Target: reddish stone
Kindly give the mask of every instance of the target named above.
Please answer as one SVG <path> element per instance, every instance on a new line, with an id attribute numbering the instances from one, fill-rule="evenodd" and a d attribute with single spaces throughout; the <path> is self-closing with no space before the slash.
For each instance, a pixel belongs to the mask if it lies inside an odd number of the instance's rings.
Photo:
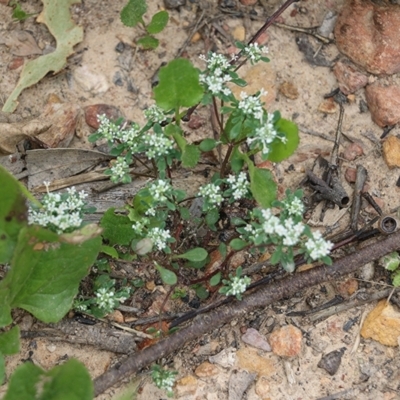
<path id="1" fill-rule="evenodd" d="M 356 168 L 354 168 L 348 167 L 345 172 L 345 178 L 348 183 L 355 183 L 356 179 Z"/>
<path id="2" fill-rule="evenodd" d="M 355 92 L 361 88 L 365 87 L 368 82 L 368 77 L 364 74 L 359 71 L 350 61 L 344 60 L 340 60 L 334 65 L 333 71 L 337 79 L 339 84 L 339 88 L 344 94 L 348 95 Z"/>
<path id="3" fill-rule="evenodd" d="M 204 120 L 200 117 L 196 115 L 192 115 L 194 116 L 191 116 L 190 120 L 188 123 L 188 127 L 195 130 L 200 128 L 204 123 Z"/>
<path id="4" fill-rule="evenodd" d="M 120 110 L 116 107 L 111 105 L 105 104 L 97 104 L 95 105 L 91 105 L 84 108 L 85 116 L 86 123 L 90 126 L 95 129 L 99 128 L 100 124 L 98 120 L 98 115 L 106 115 L 109 119 L 113 120 L 117 120 L 118 118 L 122 117 Z"/>
<path id="5" fill-rule="evenodd" d="M 8 65 L 8 67 L 10 70 L 14 70 L 18 68 L 24 64 L 24 58 L 22 57 L 14 57 Z"/>
<path id="6" fill-rule="evenodd" d="M 363 155 L 363 149 L 359 144 L 355 143 L 352 143 L 346 147 L 343 154 L 343 158 L 348 161 L 352 161 L 359 157 L 359 156 Z"/>
<path id="7" fill-rule="evenodd" d="M 274 353 L 280 356 L 291 357 L 296 356 L 300 353 L 302 345 L 302 334 L 300 330 L 296 327 L 292 325 L 287 325 L 273 331 L 270 336 L 268 340 Z"/>
<path id="8" fill-rule="evenodd" d="M 385 86 L 377 82 L 366 87 L 366 98 L 371 116 L 374 122 L 381 127 L 396 125 L 400 120 L 400 87 L 395 85 Z"/>
<path id="9" fill-rule="evenodd" d="M 376 74 L 392 74 L 400 72 L 400 8 L 398 5 L 384 4 L 379 5 L 374 3 L 370 0 L 347 0 L 338 17 L 335 29 L 336 44 L 339 50 L 350 58 L 355 63 L 363 67 L 369 72 Z"/>

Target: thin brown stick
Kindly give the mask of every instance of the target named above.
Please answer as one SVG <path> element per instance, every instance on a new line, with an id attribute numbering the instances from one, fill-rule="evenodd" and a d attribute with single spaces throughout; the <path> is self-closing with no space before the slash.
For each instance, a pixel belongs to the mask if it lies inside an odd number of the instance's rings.
<path id="1" fill-rule="evenodd" d="M 219 327 L 235 318 L 240 317 L 259 307 L 263 307 L 293 295 L 299 291 L 312 286 L 336 279 L 354 272 L 363 265 L 368 262 L 376 260 L 383 256 L 400 248 L 400 231 L 389 236 L 385 239 L 372 245 L 368 246 L 337 261 L 330 267 L 324 265 L 307 271 L 292 275 L 288 278 L 266 286 L 245 297 L 240 301 L 234 301 L 209 313 L 198 316 L 191 324 L 152 346 L 130 356 L 117 367 L 113 367 L 97 378 L 94 382 L 96 396 L 102 393 L 122 379 L 139 371 L 159 359 L 167 356 L 173 352 L 182 348 L 184 344 L 197 338 Z"/>

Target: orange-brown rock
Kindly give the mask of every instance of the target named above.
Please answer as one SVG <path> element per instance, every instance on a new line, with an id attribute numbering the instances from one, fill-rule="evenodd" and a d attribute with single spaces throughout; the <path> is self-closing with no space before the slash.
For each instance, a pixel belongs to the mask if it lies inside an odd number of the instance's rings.
<path id="1" fill-rule="evenodd" d="M 368 82 L 368 78 L 366 75 L 359 71 L 357 67 L 348 60 L 340 60 L 334 65 L 333 71 L 339 84 L 339 88 L 344 94 L 348 95 L 355 92 L 360 89 L 366 86 Z"/>
<path id="2" fill-rule="evenodd" d="M 268 340 L 272 348 L 272 352 L 280 356 L 288 357 L 292 357 L 296 356 L 300 353 L 302 346 L 302 334 L 300 330 L 296 327 L 292 325 L 288 325 L 277 329 L 272 332 Z"/>
<path id="3" fill-rule="evenodd" d="M 389 136 L 385 141 L 383 144 L 383 156 L 386 163 L 389 168 L 400 167 L 400 139 L 395 136 Z"/>
<path id="4" fill-rule="evenodd" d="M 362 327 L 361 332 L 362 337 L 367 338 L 371 338 L 387 346 L 399 346 L 398 338 L 400 335 L 400 313 L 389 303 L 387 303 L 385 299 L 380 301 L 376 307 L 369 313 Z"/>
<path id="5" fill-rule="evenodd" d="M 335 30 L 336 45 L 341 52 L 350 58 L 353 62 L 362 67 L 369 72 L 376 74 L 392 74 L 400 72 L 400 7 L 386 2 L 375 3 L 370 0 L 347 0 L 341 11 L 336 23 Z"/>
<path id="6" fill-rule="evenodd" d="M 394 125 L 400 121 L 400 87 L 396 85 L 384 85 L 378 82 L 377 82 L 366 87 L 366 98 L 373 122 L 382 127 Z M 400 41 L 400 35 L 399 37 L 399 43 Z"/>

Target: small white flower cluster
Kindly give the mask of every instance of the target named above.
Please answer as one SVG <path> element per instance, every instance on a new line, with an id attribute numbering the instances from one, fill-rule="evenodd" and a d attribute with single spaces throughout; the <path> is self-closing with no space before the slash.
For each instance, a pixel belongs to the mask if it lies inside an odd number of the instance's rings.
<path id="1" fill-rule="evenodd" d="M 115 305 L 114 291 L 103 287 L 100 287 L 96 292 L 96 302 L 99 308 L 100 308 L 107 312 L 111 312 L 114 309 Z"/>
<path id="2" fill-rule="evenodd" d="M 207 65 L 207 73 L 201 74 L 200 77 L 200 82 L 202 82 L 213 95 L 224 94 L 222 95 L 228 96 L 231 94 L 231 90 L 226 87 L 226 83 L 232 80 L 229 71 L 233 68 L 227 59 L 227 58 L 220 54 L 210 52 L 208 59 L 203 55 L 198 56 L 204 61 L 206 61 Z"/>
<path id="3" fill-rule="evenodd" d="M 251 43 L 251 44 L 245 47 L 242 51 L 244 56 L 248 58 L 252 64 L 259 62 L 263 56 L 263 53 L 268 55 L 268 48 L 265 46 L 261 47 L 256 43 Z"/>
<path id="4" fill-rule="evenodd" d="M 241 100 L 238 105 L 238 108 L 242 110 L 245 115 L 252 117 L 261 121 L 263 119 L 264 113 L 263 103 L 261 101 L 261 97 L 267 93 L 263 88 L 258 95 L 253 95 L 249 96 L 246 92 L 242 91 L 240 95 Z"/>
<path id="5" fill-rule="evenodd" d="M 111 168 L 110 167 L 111 173 L 111 181 L 115 182 L 119 182 L 124 179 L 123 178 L 129 174 L 129 166 L 124 157 L 120 156 L 115 160 L 115 161 Z"/>
<path id="6" fill-rule="evenodd" d="M 247 286 L 251 283 L 251 279 L 249 277 L 245 276 L 241 277 L 236 276 L 232 277 L 231 278 L 231 279 L 229 283 L 228 282 L 229 288 L 230 289 L 226 292 L 226 296 L 232 295 L 235 296 L 239 296 L 246 291 Z"/>
<path id="7" fill-rule="evenodd" d="M 247 179 L 246 173 L 242 172 L 240 172 L 238 176 L 230 175 L 228 176 L 227 181 L 230 185 L 232 190 L 232 195 L 235 200 L 238 200 L 244 197 L 247 193 L 250 185 L 248 180 Z"/>
<path id="8" fill-rule="evenodd" d="M 268 155 L 270 151 L 270 144 L 278 137 L 284 142 L 286 141 L 286 137 L 279 135 L 273 124 L 273 114 L 268 114 L 267 119 L 262 123 L 261 127 L 257 128 L 253 137 L 247 138 L 247 143 L 250 148 L 261 147 L 261 151 L 264 156 Z"/>
<path id="9" fill-rule="evenodd" d="M 208 203 L 214 206 L 219 206 L 222 202 L 223 200 L 223 196 L 222 196 L 220 187 L 212 183 L 210 183 L 206 185 L 201 187 L 199 191 L 199 196 L 203 197 Z"/>
<path id="10" fill-rule="evenodd" d="M 120 127 L 116 124 L 109 120 L 109 118 L 104 114 L 100 115 L 98 115 L 97 118 L 100 123 L 97 133 L 101 134 L 102 136 L 110 142 L 112 142 L 117 139 L 120 131 Z"/>
<path id="11" fill-rule="evenodd" d="M 313 232 L 313 238 L 308 239 L 305 245 L 308 252 L 310 256 L 313 260 L 317 260 L 328 255 L 333 246 L 333 243 L 324 239 L 319 231 Z"/>
<path id="12" fill-rule="evenodd" d="M 262 230 L 268 235 L 276 235 L 282 239 L 284 245 L 289 246 L 294 246 L 299 242 L 300 238 L 304 231 L 304 224 L 300 222 L 294 223 L 293 219 L 290 217 L 285 220 L 283 224 L 281 222 L 279 218 L 273 215 L 271 209 L 265 209 L 261 211 L 264 220 L 262 224 Z"/>
<path id="13" fill-rule="evenodd" d="M 149 222 L 149 219 L 145 217 L 144 217 L 139 220 L 141 221 L 136 221 L 132 224 L 132 228 L 136 234 L 143 234 L 143 232 L 145 228 Z"/>
<path id="14" fill-rule="evenodd" d="M 302 201 L 298 197 L 294 197 L 291 201 L 284 201 L 283 204 L 289 215 L 296 217 L 297 216 L 302 216 L 302 215 L 304 211 L 304 205 Z"/>
<path id="15" fill-rule="evenodd" d="M 166 117 L 162 109 L 156 105 L 153 105 L 144 111 L 144 114 L 146 118 L 149 122 L 155 123 L 159 123 L 160 124 L 166 120 Z"/>
<path id="16" fill-rule="evenodd" d="M 151 159 L 167 155 L 173 149 L 174 143 L 166 135 L 153 133 L 151 134 L 146 134 L 143 140 L 147 147 L 148 147 L 145 153 L 148 158 Z"/>
<path id="17" fill-rule="evenodd" d="M 62 195 L 59 193 L 47 193 L 42 200 L 43 207 L 37 210 L 30 208 L 29 211 L 28 218 L 29 224 L 36 224 L 53 229 L 59 234 L 71 229 L 75 229 L 80 227 L 82 223 L 82 215 L 83 209 L 86 205 L 84 200 L 88 195 L 83 191 L 77 192 L 75 188 L 74 187 L 67 189 L 67 193 Z M 46 181 L 45 184 L 48 188 L 49 185 Z"/>
<path id="18" fill-rule="evenodd" d="M 116 137 L 120 142 L 128 145 L 132 153 L 136 153 L 138 146 L 138 139 L 140 136 L 140 128 L 138 124 L 132 124 L 130 128 L 126 129 L 120 129 L 119 132 Z"/>
<path id="19" fill-rule="evenodd" d="M 147 237 L 152 240 L 153 244 L 157 247 L 157 249 L 161 251 L 166 247 L 167 247 L 167 242 L 171 237 L 169 230 L 164 230 L 160 228 L 156 227 L 154 228 L 153 228 L 148 232 Z"/>
<path id="20" fill-rule="evenodd" d="M 169 181 L 160 179 L 155 181 L 151 184 L 149 188 L 148 188 L 151 195 L 155 201 L 161 202 L 165 202 L 168 198 L 164 195 L 166 194 L 172 190 L 172 187 Z"/>

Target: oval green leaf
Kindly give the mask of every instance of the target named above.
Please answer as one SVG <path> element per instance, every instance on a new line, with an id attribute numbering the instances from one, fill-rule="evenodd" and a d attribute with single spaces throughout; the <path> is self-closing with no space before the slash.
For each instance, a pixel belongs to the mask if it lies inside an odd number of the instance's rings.
<path id="1" fill-rule="evenodd" d="M 167 11 L 161 11 L 153 15 L 152 19 L 148 26 L 147 25 L 146 29 L 149 34 L 156 34 L 162 31 L 168 23 L 169 15 Z"/>
<path id="2" fill-rule="evenodd" d="M 253 195 L 255 199 L 261 207 L 267 208 L 271 207 L 272 202 L 276 199 L 276 194 L 277 186 L 273 179 L 272 175 L 270 171 L 266 169 L 262 169 L 255 167 L 251 167 L 253 168 L 249 168 L 250 176 L 250 188 Z"/>
<path id="3" fill-rule="evenodd" d="M 173 285 L 177 283 L 177 277 L 175 273 L 157 264 L 156 263 L 156 268 L 159 272 L 162 280 L 165 284 L 169 285 Z"/>
<path id="4" fill-rule="evenodd" d="M 283 142 L 279 139 L 275 139 L 273 143 L 271 143 L 270 150 L 271 148 L 268 158 L 271 161 L 276 162 L 280 162 L 285 159 L 292 155 L 298 146 L 299 142 L 298 128 L 296 124 L 288 120 L 281 118 L 276 124 L 277 131 L 284 133 L 287 140 L 286 143 Z"/>
<path id="5" fill-rule="evenodd" d="M 203 261 L 208 255 L 208 254 L 206 250 L 202 248 L 194 248 L 181 255 L 176 255 L 172 258 L 178 258 L 185 259 L 196 262 Z"/>

